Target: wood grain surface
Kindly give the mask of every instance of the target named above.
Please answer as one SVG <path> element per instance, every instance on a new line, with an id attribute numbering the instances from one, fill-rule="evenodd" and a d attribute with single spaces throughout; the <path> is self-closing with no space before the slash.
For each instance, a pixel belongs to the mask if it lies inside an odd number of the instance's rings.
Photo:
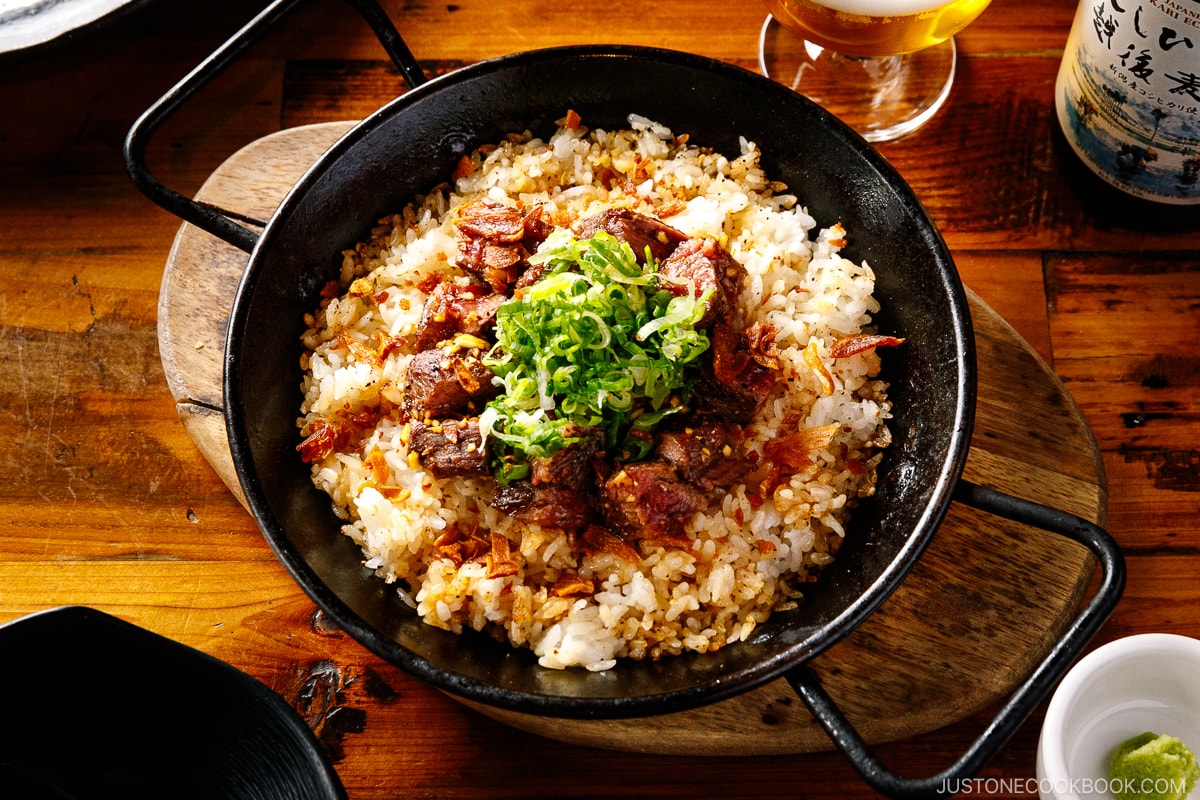
<path id="1" fill-rule="evenodd" d="M 329 753 L 352 798 L 874 797 L 838 753 L 702 755 L 664 731 L 658 752 L 629 752 L 563 741 L 492 720 L 373 657 L 317 613 L 276 560 L 250 518 L 182 423 L 172 391 L 181 372 L 160 358 L 158 324 L 163 273 L 180 224 L 132 189 L 121 159 L 121 141 L 136 116 L 239 26 L 254 10 L 243 2 L 217 0 L 204 4 L 149 3 L 108 28 L 54 50 L 0 62 L 0 346 L 6 380 L 0 383 L 0 438 L 4 479 L 0 497 L 0 622 L 67 603 L 89 604 L 223 659 L 258 678 L 298 709 Z M 1107 485 L 1107 526 L 1126 553 L 1130 579 L 1119 608 L 1093 644 L 1148 630 L 1200 634 L 1200 358 L 1200 222 L 1195 214 L 1148 213 L 1097 188 L 1065 151 L 1052 114 L 1052 88 L 1075 3 L 998 0 L 959 37 L 959 74 L 947 106 L 925 129 L 879 149 L 907 179 L 942 230 L 967 285 L 1035 350 L 1076 404 L 1099 449 Z M 149 150 L 152 164 L 168 184 L 191 195 L 240 147 L 282 130 L 366 116 L 404 88 L 366 27 L 340 2 L 314 0 L 256 46 L 166 125 Z M 589 8 L 524 0 L 440 4 L 388 1 L 384 4 L 430 73 L 514 51 L 587 41 L 654 44 L 700 53 L 753 69 L 762 10 L 752 3 L 610 3 Z M 883 761 L 907 775 L 934 774 L 980 731 L 992 708 L 948 714 L 959 721 L 879 747 Z M 971 787 L 970 796 L 1030 797 L 1041 708 L 982 772 L 1014 784 Z M 899 653 L 878 655 L 884 666 L 920 677 L 982 653 L 944 653 L 929 662 L 916 643 Z M 922 615 L 938 624 L 971 593 L 937 598 Z M 1017 576 L 1024 602 L 1060 606 L 1060 597 Z M 762 718 L 804 729 L 799 705 L 779 703 Z M 1088 482 L 1092 465 L 1045 463 L 1045 474 Z M 1034 420 L 982 417 L 989 440 Z M 945 697 L 962 699 L 967 693 L 945 679 Z M 220 406 L 210 398 L 196 404 L 198 417 Z M 886 690 L 900 697 L 907 688 L 898 680 Z M 49 691 L 32 677 L 24 691 Z M 190 342 L 202 354 L 216 342 Z"/>

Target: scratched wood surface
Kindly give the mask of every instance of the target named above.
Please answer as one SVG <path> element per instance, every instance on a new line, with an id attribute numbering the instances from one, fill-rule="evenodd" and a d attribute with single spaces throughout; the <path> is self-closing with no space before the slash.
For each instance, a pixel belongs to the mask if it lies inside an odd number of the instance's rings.
<path id="1" fill-rule="evenodd" d="M 673 754 L 630 754 L 559 742 L 490 720 L 376 660 L 321 618 L 276 562 L 252 522 L 180 423 L 160 358 L 156 328 L 162 270 L 179 224 L 132 190 L 121 164 L 120 142 L 135 116 L 251 14 L 244 3 L 220 0 L 200 5 L 155 4 L 65 49 L 0 63 L 0 348 L 7 378 L 0 386 L 4 481 L 0 496 L 0 622 L 68 602 L 93 605 L 225 659 L 261 679 L 300 709 L 338 765 L 353 797 L 701 796 L 841 798 L 871 796 L 838 754 L 693 758 L 685 746 Z M 1195 221 L 1150 217 L 1104 196 L 1065 155 L 1053 120 L 1050 91 L 1075 4 L 998 0 L 960 39 L 960 79 L 943 113 L 920 133 L 880 149 L 907 178 L 942 229 L 966 282 L 1051 364 L 1095 434 L 1108 478 L 1108 526 L 1129 560 L 1129 589 L 1096 643 L 1131 633 L 1164 630 L 1200 637 L 1200 362 L 1194 348 L 1200 325 L 1200 230 Z M 309 123 L 360 118 L 403 89 L 368 32 L 340 3 L 318 0 L 252 51 L 165 128 L 151 150 L 152 162 L 170 185 L 192 193 L 232 152 L 268 133 Z M 455 4 L 386 3 L 417 55 L 433 71 L 521 49 L 586 41 L 662 44 L 752 67 L 761 12 L 751 4 L 688 3 L 606 4 L 583 16 L 572 5 L 516 0 L 501 6 L 469 0 Z M 939 770 L 986 719 L 985 710 L 939 730 L 880 748 L 884 760 L 911 775 Z M 1036 713 L 985 770 L 986 777 L 1031 778 L 1040 715 Z"/>

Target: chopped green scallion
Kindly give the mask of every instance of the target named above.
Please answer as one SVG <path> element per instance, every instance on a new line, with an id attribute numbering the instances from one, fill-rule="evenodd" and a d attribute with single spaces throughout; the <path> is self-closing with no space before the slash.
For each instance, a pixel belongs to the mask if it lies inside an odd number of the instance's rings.
<path id="1" fill-rule="evenodd" d="M 499 307 L 496 316 L 496 343 L 484 360 L 504 385 L 504 392 L 489 403 L 479 421 L 482 435 L 491 441 L 494 473 L 502 484 L 528 476 L 528 457 L 547 457 L 577 440 L 568 434 L 574 426 L 603 428 L 607 447 L 624 447 L 628 457 L 644 457 L 650 448 L 644 438 L 625 436 L 631 428 L 646 433 L 679 407 L 671 398 L 678 392 L 686 392 L 693 377 L 688 368 L 710 347 L 706 333 L 694 326 L 704 316 L 710 294 L 678 296 L 659 288 L 656 261 L 647 258 L 645 267 L 639 264 L 630 246 L 603 231 L 584 241 L 556 235 L 530 262 L 545 266 L 542 278 Z"/>

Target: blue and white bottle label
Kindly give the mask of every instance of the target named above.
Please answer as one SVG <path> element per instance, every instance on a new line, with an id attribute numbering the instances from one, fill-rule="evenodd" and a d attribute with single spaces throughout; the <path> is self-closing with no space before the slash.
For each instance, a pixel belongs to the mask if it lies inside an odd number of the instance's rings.
<path id="1" fill-rule="evenodd" d="M 1076 152 L 1100 177 L 1129 194 L 1154 201 L 1173 204 L 1200 204 L 1200 0 L 1082 0 L 1070 34 L 1056 85 L 1056 109 L 1065 137 Z"/>

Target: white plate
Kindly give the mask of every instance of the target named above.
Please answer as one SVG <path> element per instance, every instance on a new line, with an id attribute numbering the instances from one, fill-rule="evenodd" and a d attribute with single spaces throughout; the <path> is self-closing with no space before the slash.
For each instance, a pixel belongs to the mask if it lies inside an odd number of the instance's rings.
<path id="1" fill-rule="evenodd" d="M 30 49 L 53 42 L 73 32 L 92 25 L 125 7 L 134 4 L 135 0 L 0 0 L 0 54 L 13 53 Z"/>

